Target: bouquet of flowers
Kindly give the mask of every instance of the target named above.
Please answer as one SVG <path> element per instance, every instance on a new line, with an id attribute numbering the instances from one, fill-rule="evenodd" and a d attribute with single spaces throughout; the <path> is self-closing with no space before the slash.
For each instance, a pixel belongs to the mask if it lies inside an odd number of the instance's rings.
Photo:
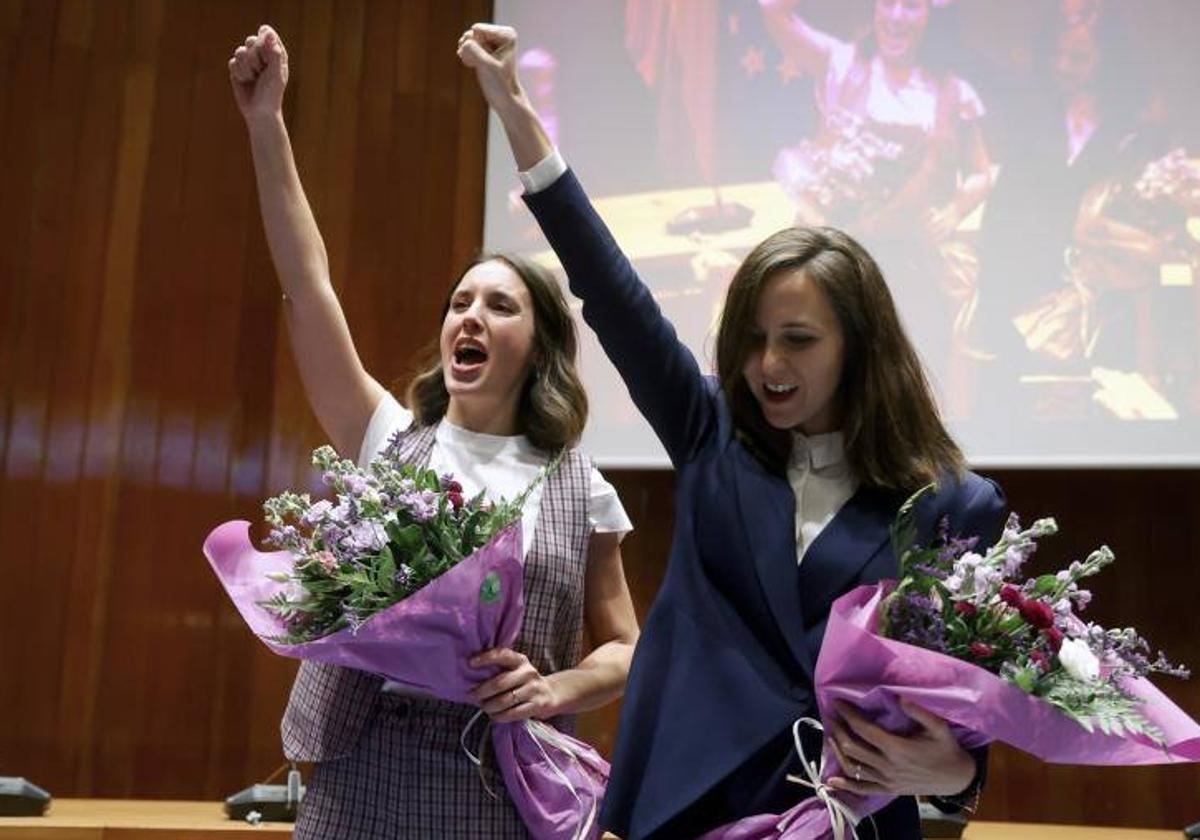
<path id="1" fill-rule="evenodd" d="M 485 649 L 512 646 L 519 632 L 524 612 L 521 505 L 528 494 L 557 464 L 556 458 L 516 500 L 491 505 L 480 495 L 468 500 L 454 478 L 393 461 L 386 454 L 362 469 L 323 446 L 312 457 L 336 498 L 313 502 L 308 495 L 285 492 L 263 505 L 272 530 L 267 542 L 282 550 L 263 554 L 251 545 L 247 521 L 228 522 L 213 530 L 203 546 L 208 560 L 248 626 L 267 646 L 280 655 L 364 670 L 451 702 L 472 703 L 470 689 L 495 673 L 467 666 L 469 657 Z M 538 720 L 491 726 L 498 765 L 516 807 L 534 837 L 578 840 L 598 836 L 596 818 L 609 767 L 594 749 Z"/>
<path id="2" fill-rule="evenodd" d="M 521 505 L 532 486 L 514 501 L 491 505 L 481 495 L 466 501 L 461 485 L 451 477 L 379 457 L 364 472 L 348 460 L 340 460 L 332 448 L 324 445 L 313 452 L 313 461 L 336 494 L 336 504 L 326 499 L 313 503 L 308 494 L 285 492 L 264 503 L 265 518 L 273 528 L 266 542 L 289 553 L 294 560 L 291 571 L 270 573 L 271 580 L 287 585 L 260 604 L 280 618 L 287 631 L 275 640 L 287 644 L 306 643 L 346 628 L 356 631 L 371 617 L 411 595 L 490 542 L 505 527 L 520 519 Z"/>
<path id="3" fill-rule="evenodd" d="M 871 129 L 863 118 L 840 108 L 828 114 L 825 134 L 818 140 L 805 139 L 796 146 L 782 149 L 777 155 L 773 168 L 773 176 L 793 201 L 809 204 L 819 209 L 826 217 L 834 220 L 847 218 L 883 204 L 902 181 L 902 162 L 906 152 L 903 145 L 895 140 L 886 138 Z"/>
<path id="4" fill-rule="evenodd" d="M 1177 147 L 1161 157 L 1148 162 L 1133 185 L 1133 193 L 1139 199 L 1148 203 L 1160 202 L 1174 204 L 1186 213 L 1194 213 L 1200 206 L 1200 168 L 1188 158 L 1185 148 Z"/>
<path id="5" fill-rule="evenodd" d="M 1058 531 L 1053 519 L 1043 519 L 1024 530 L 1014 514 L 996 544 L 979 553 L 976 538 L 951 537 L 944 523 L 935 546 L 917 547 L 914 510 L 926 488 L 904 504 L 892 528 L 893 551 L 900 559 L 901 579 L 857 588 L 833 603 L 815 673 L 817 702 L 822 718 L 836 715 L 835 702 L 846 702 L 888 732 L 912 731 L 912 722 L 899 703 L 904 698 L 947 720 L 963 748 L 971 749 L 998 739 L 1050 762 L 1107 765 L 1133 765 L 1200 760 L 1200 727 L 1145 678 L 1154 672 L 1186 677 L 1185 669 L 1170 664 L 1161 653 L 1151 660 L 1148 643 L 1132 629 L 1107 630 L 1080 617 L 1092 596 L 1079 583 L 1115 560 L 1107 547 L 1057 573 L 1022 580 L 1021 571 L 1040 539 Z M 705 840 L 794 840 L 852 836 L 856 824 L 888 803 L 893 796 L 863 796 L 831 789 L 826 780 L 842 773 L 833 750 L 826 743 L 820 765 L 803 755 L 798 730 L 797 743 L 807 778 L 797 780 L 817 793 L 782 815 L 760 815 L 729 824 L 705 836 Z"/>

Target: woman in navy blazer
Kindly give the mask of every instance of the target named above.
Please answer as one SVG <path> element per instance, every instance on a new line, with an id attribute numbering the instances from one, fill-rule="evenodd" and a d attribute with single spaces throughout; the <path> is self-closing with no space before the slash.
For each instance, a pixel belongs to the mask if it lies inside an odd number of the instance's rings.
<path id="1" fill-rule="evenodd" d="M 784 777 L 799 770 L 790 727 L 799 716 L 817 717 L 812 677 L 831 603 L 852 588 L 897 575 L 899 566 L 888 545 L 889 524 L 908 493 L 937 478 L 940 489 L 921 505 L 919 519 L 923 538 L 930 539 L 936 523 L 947 517 L 952 532 L 994 539 L 1002 528 L 1003 497 L 996 485 L 965 470 L 961 454 L 944 428 L 918 361 L 874 260 L 848 236 L 832 229 L 791 228 L 770 237 L 747 257 L 731 284 L 718 337 L 718 377 L 704 376 L 549 141 L 522 91 L 515 70 L 516 33 L 511 28 L 478 24 L 460 38 L 459 55 L 477 74 L 485 96 L 501 118 L 523 177 L 550 182 L 525 198 L 566 271 L 571 289 L 585 303 L 582 312 L 678 471 L 675 535 L 666 576 L 646 622 L 632 665 L 602 820 L 606 828 L 626 838 L 687 838 L 749 814 L 786 810 L 806 794 Z M 879 732 L 848 708 L 827 725 L 852 778 L 834 780 L 835 787 L 900 796 L 874 818 L 875 832 L 889 840 L 919 840 L 914 794 L 961 796 L 981 784 L 986 754 L 971 755 L 958 746 L 942 721 L 914 707 L 919 732 L 906 738 Z M 794 431 L 814 435 L 841 429 L 855 488 L 797 561 L 796 494 L 787 477 Z M 818 735 L 805 747 L 810 757 L 820 749 Z M 859 836 L 873 835 L 866 821 Z"/>

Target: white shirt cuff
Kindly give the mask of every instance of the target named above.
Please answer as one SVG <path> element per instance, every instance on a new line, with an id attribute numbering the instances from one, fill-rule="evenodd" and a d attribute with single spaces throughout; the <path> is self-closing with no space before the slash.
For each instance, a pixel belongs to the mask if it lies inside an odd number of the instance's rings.
<path id="1" fill-rule="evenodd" d="M 565 173 L 567 169 L 566 163 L 557 149 L 553 149 L 549 154 L 528 170 L 519 172 L 518 174 L 526 193 L 533 194 L 541 191 L 549 187 Z"/>

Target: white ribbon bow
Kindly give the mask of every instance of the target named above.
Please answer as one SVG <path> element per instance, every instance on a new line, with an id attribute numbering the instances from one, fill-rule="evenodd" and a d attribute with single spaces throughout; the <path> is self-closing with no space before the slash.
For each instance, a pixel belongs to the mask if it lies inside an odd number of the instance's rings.
<path id="1" fill-rule="evenodd" d="M 790 774 L 786 777 L 788 781 L 800 784 L 813 790 L 815 795 L 826 807 L 828 811 L 835 840 L 860 840 L 855 827 L 860 821 L 858 815 L 847 805 L 836 797 L 835 790 L 823 781 L 826 761 L 823 753 L 819 765 L 815 762 L 808 760 L 805 754 L 800 733 L 801 724 L 805 724 L 819 731 L 824 732 L 821 722 L 811 718 L 803 717 L 795 721 L 792 728 L 795 746 L 807 778 Z"/>

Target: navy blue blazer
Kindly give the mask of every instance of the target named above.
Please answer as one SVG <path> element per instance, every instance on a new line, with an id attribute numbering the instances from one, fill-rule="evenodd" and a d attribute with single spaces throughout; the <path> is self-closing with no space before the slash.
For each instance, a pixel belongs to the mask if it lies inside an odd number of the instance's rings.
<path id="1" fill-rule="evenodd" d="M 796 564 L 794 492 L 785 478 L 767 471 L 736 436 L 730 412 L 715 379 L 704 375 L 595 211 L 570 170 L 548 188 L 525 198 L 565 269 L 572 292 L 583 300 L 583 314 L 664 446 L 677 473 L 675 531 L 665 579 L 645 623 L 630 671 L 602 820 L 607 829 L 626 838 L 693 837 L 724 822 L 753 813 L 782 810 L 801 800 L 807 790 L 783 780 L 798 767 L 791 745 L 790 725 L 800 716 L 817 716 L 812 677 L 832 601 L 854 587 L 898 575 L 898 565 L 888 542 L 889 526 L 904 497 L 900 494 L 860 488 L 810 546 L 801 565 Z M 922 505 L 918 519 L 924 539 L 943 515 L 949 517 L 953 532 L 994 540 L 1002 529 L 1003 496 L 992 482 L 968 473 L 963 481 L 948 481 Z M 876 815 L 880 836 L 895 840 L 920 837 L 914 800 L 904 797 Z"/>

